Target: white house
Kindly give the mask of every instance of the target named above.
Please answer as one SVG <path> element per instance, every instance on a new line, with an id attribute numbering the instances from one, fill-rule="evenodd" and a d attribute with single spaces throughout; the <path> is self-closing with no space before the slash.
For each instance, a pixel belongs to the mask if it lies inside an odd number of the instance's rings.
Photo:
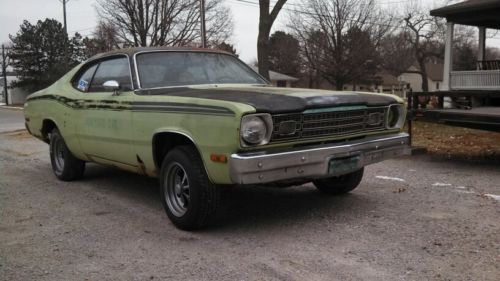
<path id="1" fill-rule="evenodd" d="M 7 88 L 8 94 L 8 101 L 10 105 L 15 105 L 24 104 L 25 101 L 27 97 L 30 93 L 20 88 L 12 88 L 12 84 L 16 81 L 18 80 L 18 79 L 15 73 L 11 71 L 12 69 L 7 68 L 7 82 L 8 90 Z M 4 82 L 3 72 L 0 76 L 0 103 L 5 103 Z"/>
<path id="2" fill-rule="evenodd" d="M 444 66 L 440 63 L 426 63 L 426 68 L 428 79 L 428 90 L 431 92 L 439 91 L 443 89 L 443 72 Z M 408 84 L 406 88 L 412 89 L 415 92 L 422 92 L 422 76 L 418 73 L 413 73 L 421 69 L 415 64 L 408 68 L 407 72 L 404 72 L 398 76 L 398 80 L 404 81 Z"/>

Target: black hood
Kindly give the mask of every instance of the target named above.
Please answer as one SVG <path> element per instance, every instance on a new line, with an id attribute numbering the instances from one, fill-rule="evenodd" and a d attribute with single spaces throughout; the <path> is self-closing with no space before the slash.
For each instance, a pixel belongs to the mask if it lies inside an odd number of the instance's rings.
<path id="1" fill-rule="evenodd" d="M 170 96 L 191 97 L 236 102 L 246 104 L 254 107 L 259 112 L 263 112 L 275 114 L 280 113 L 301 112 L 308 109 L 327 108 L 327 107 L 363 105 L 368 106 L 385 106 L 399 102 L 394 96 L 373 93 L 351 92 L 342 92 L 319 90 L 254 86 L 246 86 L 244 87 L 221 87 L 199 88 L 180 87 L 146 90 L 139 90 L 136 94 L 145 95 L 157 95 Z"/>

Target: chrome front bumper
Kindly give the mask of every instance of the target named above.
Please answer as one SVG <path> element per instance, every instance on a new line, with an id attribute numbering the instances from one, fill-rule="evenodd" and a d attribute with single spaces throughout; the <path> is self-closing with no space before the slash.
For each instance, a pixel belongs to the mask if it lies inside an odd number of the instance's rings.
<path id="1" fill-rule="evenodd" d="M 337 144 L 331 144 L 276 153 L 259 152 L 251 153 L 232 154 L 230 160 L 230 172 L 232 182 L 236 184 L 253 184 L 274 182 L 284 180 L 302 178 L 317 178 L 340 175 L 346 171 L 344 170 L 340 173 L 330 169 L 330 161 L 333 159 L 346 159 L 352 157 L 358 157 L 357 164 L 353 171 L 367 165 L 382 161 L 387 159 L 410 154 L 410 149 L 408 145 L 409 137 L 407 133 L 401 133 L 396 135 L 372 137 L 354 141 Z"/>

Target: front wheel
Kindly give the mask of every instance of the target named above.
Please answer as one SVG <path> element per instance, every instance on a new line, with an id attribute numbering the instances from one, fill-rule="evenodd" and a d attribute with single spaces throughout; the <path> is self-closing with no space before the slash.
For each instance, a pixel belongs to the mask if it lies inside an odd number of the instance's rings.
<path id="1" fill-rule="evenodd" d="M 204 168 L 203 163 L 196 149 L 191 146 L 179 146 L 170 151 L 162 162 L 160 184 L 162 203 L 167 214 L 171 221 L 178 227 L 185 230 L 192 230 L 200 228 L 206 225 L 214 218 L 219 205 L 220 197 L 220 192 L 218 187 L 210 182 Z"/>
<path id="2" fill-rule="evenodd" d="M 330 195 L 340 195 L 348 193 L 356 188 L 360 183 L 362 179 L 364 171 L 364 168 L 361 169 L 354 172 L 348 174 L 335 177 L 320 179 L 313 181 L 313 183 L 320 191 Z"/>
<path id="3" fill-rule="evenodd" d="M 85 162 L 77 158 L 71 153 L 58 129 L 54 128 L 50 135 L 50 158 L 53 171 L 57 178 L 64 181 L 72 181 L 82 177 L 84 173 L 85 167 Z"/>

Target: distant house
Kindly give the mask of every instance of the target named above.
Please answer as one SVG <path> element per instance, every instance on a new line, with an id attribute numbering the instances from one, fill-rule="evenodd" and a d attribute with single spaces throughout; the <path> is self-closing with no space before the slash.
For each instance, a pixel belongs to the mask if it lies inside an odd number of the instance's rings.
<path id="1" fill-rule="evenodd" d="M 270 70 L 269 73 L 270 79 L 273 86 L 280 87 L 288 87 L 288 88 L 292 87 L 293 83 L 298 81 L 300 79 L 291 76 L 273 71 Z M 258 72 L 258 67 L 254 66 L 250 66 L 254 71 Z"/>
<path id="2" fill-rule="evenodd" d="M 18 80 L 17 75 L 13 72 L 8 70 L 6 73 L 7 75 L 8 96 L 8 100 L 9 104 L 15 105 L 24 104 L 26 98 L 30 93 L 20 88 L 12 88 L 12 84 L 16 81 Z M 3 74 L 1 74 L 0 77 L 0 103 L 5 103 L 4 83 Z"/>
<path id="3" fill-rule="evenodd" d="M 376 87 L 376 91 L 380 93 L 401 94 L 407 87 L 408 82 L 407 82 L 402 78 L 404 77 L 399 77 L 386 72 L 384 72 L 377 74 L 376 77 L 380 78 L 380 82 Z"/>
<path id="4" fill-rule="evenodd" d="M 346 91 L 354 91 L 373 92 L 382 93 L 395 94 L 401 96 L 405 95 L 403 92 L 406 88 L 408 83 L 398 77 L 387 72 L 383 71 L 373 76 L 373 81 L 369 83 L 351 84 L 344 85 L 343 90 Z"/>
<path id="5" fill-rule="evenodd" d="M 443 73 L 444 65 L 441 63 L 426 63 L 426 68 L 428 79 L 429 92 L 439 91 L 443 89 Z M 414 73 L 421 70 L 416 64 L 411 66 L 410 66 L 406 72 L 404 72 L 398 76 L 398 80 L 405 81 L 408 83 L 407 88 L 411 88 L 415 92 L 422 92 L 422 78 L 420 73 Z"/>

